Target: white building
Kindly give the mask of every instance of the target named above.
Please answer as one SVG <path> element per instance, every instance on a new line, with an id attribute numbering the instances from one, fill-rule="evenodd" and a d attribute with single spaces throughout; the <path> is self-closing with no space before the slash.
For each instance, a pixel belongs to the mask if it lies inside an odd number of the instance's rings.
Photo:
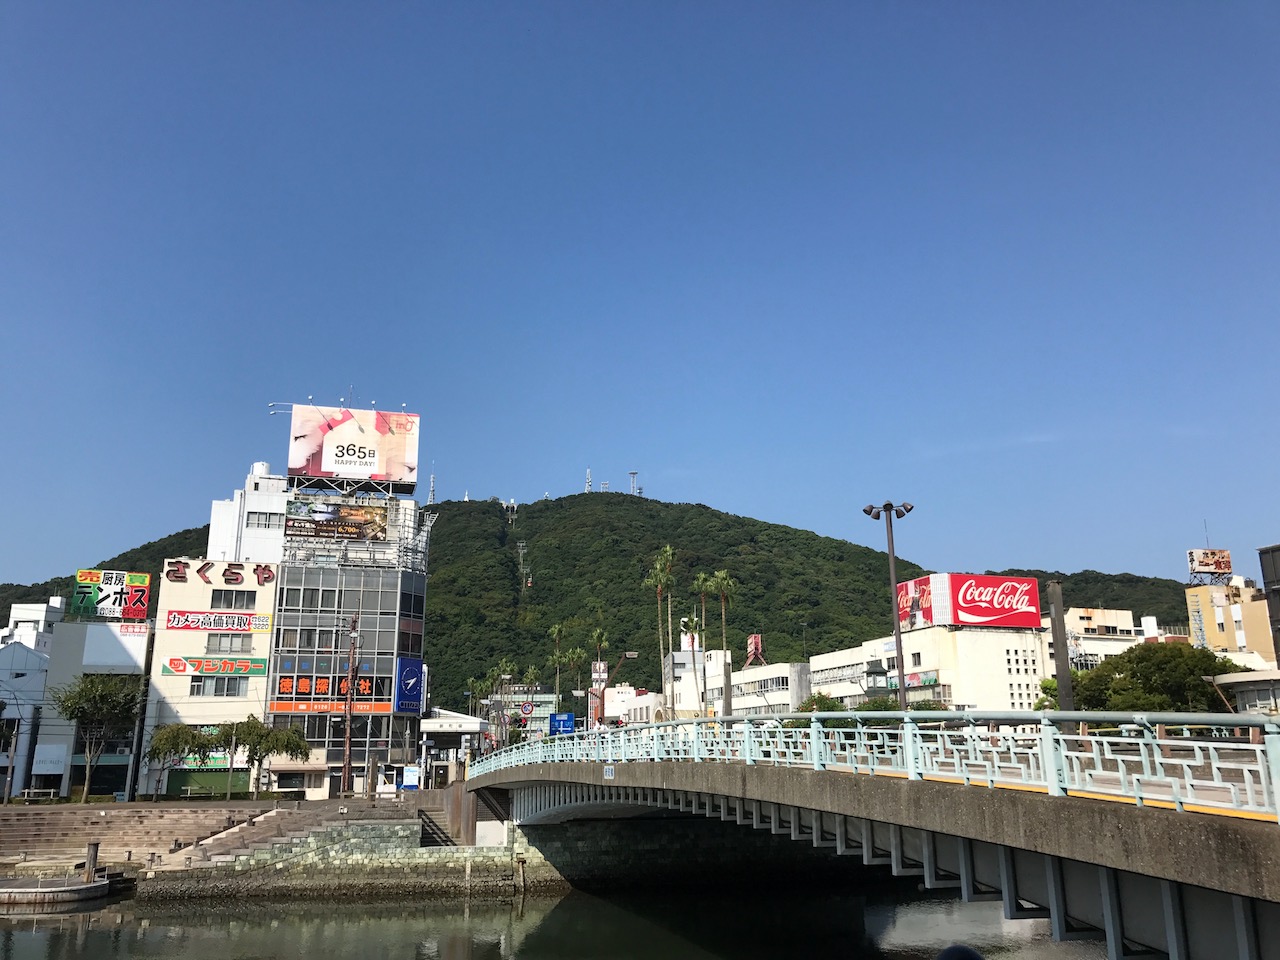
<path id="1" fill-rule="evenodd" d="M 21 642 L 11 642 L 0 647 L 0 747 L 5 747 L 0 753 L 4 766 L 0 770 L 0 797 L 17 795 L 28 786 L 28 774 L 33 760 L 37 722 L 45 695 L 49 656 Z"/>
<path id="2" fill-rule="evenodd" d="M 933 626 L 902 632 L 908 703 L 928 700 L 939 701 L 950 709 L 1029 710 L 1041 694 L 1040 679 L 1054 675 L 1046 633 L 1033 629 Z M 896 696 L 898 683 L 895 641 L 891 636 L 856 647 L 810 657 L 810 686 L 813 692 L 827 694 L 853 709 L 875 696 Z M 874 668 L 869 679 L 866 667 L 872 664 L 887 670 L 881 687 Z M 738 712 L 736 695 L 733 709 Z"/>
<path id="3" fill-rule="evenodd" d="M 207 558 L 211 559 L 278 563 L 283 559 L 284 547 L 285 516 L 289 495 L 287 478 L 280 476 L 271 476 L 268 462 L 254 462 L 243 489 L 235 491 L 233 499 L 212 502 Z"/>
<path id="4" fill-rule="evenodd" d="M 142 675 L 151 627 L 150 622 L 140 621 L 55 623 L 47 676 L 47 690 L 72 685 L 81 675 Z M 60 796 L 67 796 L 85 780 L 85 757 L 75 724 L 59 715 L 50 702 L 42 705 L 30 784 L 31 788 L 57 790 Z M 91 793 L 127 793 L 132 773 L 134 731 L 129 729 L 106 743 L 93 769 Z"/>
<path id="5" fill-rule="evenodd" d="M 0 647 L 13 643 L 22 644 L 37 652 L 48 653 L 53 636 L 54 626 L 63 621 L 66 611 L 66 600 L 62 597 L 54 597 L 42 603 L 15 603 L 11 607 L 8 627 L 0 630 Z"/>

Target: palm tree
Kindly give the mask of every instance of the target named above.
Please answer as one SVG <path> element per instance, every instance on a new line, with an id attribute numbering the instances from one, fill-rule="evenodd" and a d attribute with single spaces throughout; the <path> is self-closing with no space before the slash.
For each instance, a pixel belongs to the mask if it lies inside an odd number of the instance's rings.
<path id="1" fill-rule="evenodd" d="M 663 609 L 662 600 L 665 593 L 667 597 L 667 651 L 673 648 L 673 637 L 670 602 L 670 593 L 674 585 L 674 578 L 671 569 L 673 563 L 674 553 L 670 545 L 666 545 L 659 552 L 655 558 L 649 575 L 644 584 L 656 590 L 658 607 L 659 665 L 664 694 L 667 686 L 664 662 L 665 654 L 663 647 L 662 618 Z"/>
<path id="2" fill-rule="evenodd" d="M 484 681 L 471 677 L 465 681 L 466 698 L 468 702 L 468 713 L 473 715 L 478 713 L 479 701 L 485 691 Z"/>
<path id="3" fill-rule="evenodd" d="M 562 663 L 560 652 L 561 640 L 566 630 L 562 623 L 556 623 L 550 627 L 548 632 L 554 642 L 554 652 L 552 658 L 548 660 L 548 666 L 554 666 L 556 671 L 555 697 L 556 711 L 559 712 L 560 698 L 560 670 Z"/>
<path id="4" fill-rule="evenodd" d="M 728 629 L 726 625 L 727 610 L 733 605 L 733 594 L 737 594 L 737 581 L 729 575 L 727 570 L 717 570 L 712 577 L 712 593 L 718 594 L 721 599 L 721 648 L 724 653 L 728 653 Z"/>
<path id="5" fill-rule="evenodd" d="M 731 667 L 727 646 L 727 610 L 731 603 L 738 586 L 727 570 L 718 570 L 711 578 L 712 591 L 720 596 L 722 619 L 722 650 L 724 658 L 723 672 L 724 686 L 722 714 L 728 717 L 732 712 L 732 688 Z"/>
<path id="6" fill-rule="evenodd" d="M 564 653 L 565 665 L 568 669 L 575 670 L 577 682 L 575 689 L 582 689 L 582 680 L 581 667 L 586 662 L 588 655 L 584 648 L 579 646 L 568 649 Z"/>
<path id="7" fill-rule="evenodd" d="M 672 594 L 675 585 L 675 581 L 673 572 L 674 554 L 672 547 L 668 544 L 662 548 L 658 555 L 658 562 L 662 565 L 664 572 L 664 582 L 666 589 L 667 611 L 667 626 L 668 652 L 674 654 L 672 614 Z"/>
<path id="8" fill-rule="evenodd" d="M 664 656 L 662 617 L 662 598 L 664 590 L 664 581 L 656 561 L 642 585 L 656 591 L 658 613 L 657 624 L 657 630 L 659 649 L 659 668 L 661 673 Z"/>
<path id="9" fill-rule="evenodd" d="M 705 629 L 706 617 L 706 594 L 714 592 L 714 579 L 704 571 L 700 571 L 695 577 L 692 587 L 693 593 L 700 598 L 700 613 L 699 622 Z M 705 710 L 705 698 L 700 702 L 702 710 Z M 704 647 L 704 664 L 705 662 L 705 645 Z"/>
<path id="10" fill-rule="evenodd" d="M 596 648 L 596 658 L 598 662 L 603 657 L 603 652 L 609 648 L 608 637 L 607 631 L 602 628 L 594 628 L 592 635 L 592 643 Z"/>
<path id="11" fill-rule="evenodd" d="M 702 620 L 695 614 L 686 619 L 691 641 L 695 693 L 698 703 L 698 717 L 703 716 L 703 706 L 705 701 L 699 683 L 698 644 L 703 626 Z"/>

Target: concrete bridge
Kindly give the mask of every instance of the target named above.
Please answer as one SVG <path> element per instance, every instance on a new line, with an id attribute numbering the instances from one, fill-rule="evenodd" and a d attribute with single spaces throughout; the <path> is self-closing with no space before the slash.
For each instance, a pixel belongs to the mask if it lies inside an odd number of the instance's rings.
<path id="1" fill-rule="evenodd" d="M 1106 938 L 1109 957 L 1164 956 L 1176 960 L 1280 958 L 1280 727 L 1264 719 L 1220 715 L 1149 715 L 1068 713 L 876 714 L 804 714 L 778 719 L 694 720 L 557 737 L 512 746 L 473 763 L 467 785 L 483 797 L 508 802 L 512 821 L 536 854 L 539 844 L 555 846 L 566 876 L 590 875 L 591 843 L 600 843 L 600 822 L 660 818 L 656 828 L 678 830 L 691 818 L 715 820 L 739 830 L 767 832 L 830 856 L 920 879 L 927 888 L 954 888 L 964 900 L 999 899 L 1008 918 L 1046 918 L 1056 939 Z M 566 831 L 589 825 L 592 832 L 566 860 Z"/>

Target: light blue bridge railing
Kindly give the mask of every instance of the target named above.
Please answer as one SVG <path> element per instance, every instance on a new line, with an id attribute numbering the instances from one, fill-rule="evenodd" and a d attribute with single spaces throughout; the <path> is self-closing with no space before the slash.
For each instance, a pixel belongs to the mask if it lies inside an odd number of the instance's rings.
<path id="1" fill-rule="evenodd" d="M 686 720 L 577 733 L 527 741 L 490 753 L 470 764 L 470 777 L 530 764 L 554 762 L 636 763 L 653 762 L 714 762 L 791 766 L 843 773 L 1036 791 L 1051 796 L 1075 796 L 1187 811 L 1276 821 L 1280 791 L 1280 725 L 1268 718 L 1218 714 L 1143 714 L 1064 712 L 952 712 L 878 713 L 860 712 Z"/>

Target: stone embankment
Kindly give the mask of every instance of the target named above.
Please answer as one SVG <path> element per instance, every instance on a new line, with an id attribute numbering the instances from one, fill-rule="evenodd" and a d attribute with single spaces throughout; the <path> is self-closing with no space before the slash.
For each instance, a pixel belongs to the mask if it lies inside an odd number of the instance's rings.
<path id="1" fill-rule="evenodd" d="M 510 845 L 493 847 L 422 846 L 423 825 L 420 819 L 377 819 L 324 824 L 281 837 L 248 852 L 212 856 L 208 861 L 184 857 L 181 864 L 139 872 L 137 897 L 147 900 L 185 900 L 201 898 L 364 896 L 410 895 L 437 898 L 508 898 L 523 891 L 565 889 L 565 883 L 557 876 L 526 876 Z"/>

